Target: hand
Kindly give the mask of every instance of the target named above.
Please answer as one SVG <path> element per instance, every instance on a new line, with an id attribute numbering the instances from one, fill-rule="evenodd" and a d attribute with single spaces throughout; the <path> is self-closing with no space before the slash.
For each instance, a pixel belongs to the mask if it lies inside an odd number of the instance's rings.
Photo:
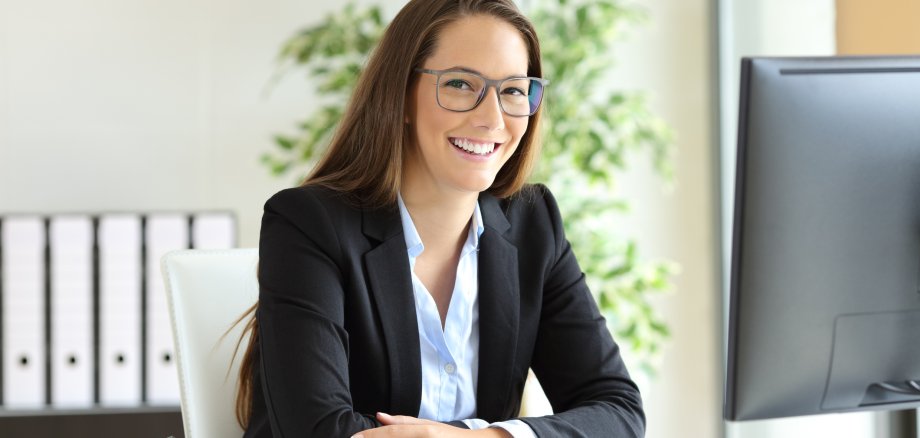
<path id="1" fill-rule="evenodd" d="M 387 438 L 391 437 L 408 438 L 466 438 L 481 437 L 510 438 L 510 434 L 502 429 L 493 428 L 474 430 L 463 429 L 434 421 L 407 416 L 393 416 L 383 413 L 378 413 L 376 417 L 384 426 L 363 431 L 353 436 L 352 438 Z"/>

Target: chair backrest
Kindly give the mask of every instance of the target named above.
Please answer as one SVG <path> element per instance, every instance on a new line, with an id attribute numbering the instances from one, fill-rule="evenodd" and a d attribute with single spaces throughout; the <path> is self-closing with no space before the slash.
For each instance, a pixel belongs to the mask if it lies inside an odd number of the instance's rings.
<path id="1" fill-rule="evenodd" d="M 258 298 L 257 268 L 258 252 L 255 248 L 224 250 L 182 250 L 168 253 L 161 260 L 167 295 L 180 380 L 181 407 L 186 438 L 197 438 L 241 436 L 243 432 L 235 419 L 235 391 L 238 380 L 239 362 L 249 336 L 243 339 L 238 357 L 234 358 L 233 353 L 246 321 L 232 325 Z"/>

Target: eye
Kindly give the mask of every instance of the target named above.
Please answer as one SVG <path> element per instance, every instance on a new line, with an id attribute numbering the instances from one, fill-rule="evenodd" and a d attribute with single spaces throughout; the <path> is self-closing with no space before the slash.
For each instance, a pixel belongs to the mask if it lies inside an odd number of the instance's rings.
<path id="1" fill-rule="evenodd" d="M 467 82 L 463 80 L 459 79 L 452 79 L 444 82 L 443 86 L 445 87 L 452 88 L 460 90 L 467 90 L 472 91 L 473 89 L 471 85 Z"/>
<path id="2" fill-rule="evenodd" d="M 527 96 L 527 93 L 521 89 L 513 87 L 509 87 L 502 90 L 502 94 L 504 94 L 516 96 Z"/>

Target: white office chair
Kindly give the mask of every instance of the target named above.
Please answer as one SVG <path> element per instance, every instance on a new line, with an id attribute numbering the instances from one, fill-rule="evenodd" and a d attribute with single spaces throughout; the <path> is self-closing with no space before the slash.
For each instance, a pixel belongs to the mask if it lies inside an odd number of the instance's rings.
<path id="1" fill-rule="evenodd" d="M 227 331 L 243 312 L 255 303 L 258 297 L 258 286 L 256 274 L 258 259 L 258 249 L 233 249 L 229 250 L 182 250 L 168 253 L 161 260 L 167 295 L 178 367 L 181 396 L 181 408 L 186 438 L 203 438 L 240 436 L 244 433 L 235 419 L 235 391 L 238 380 L 239 362 L 249 338 L 243 340 L 238 357 L 231 357 L 246 321 L 238 324 L 225 336 Z"/>

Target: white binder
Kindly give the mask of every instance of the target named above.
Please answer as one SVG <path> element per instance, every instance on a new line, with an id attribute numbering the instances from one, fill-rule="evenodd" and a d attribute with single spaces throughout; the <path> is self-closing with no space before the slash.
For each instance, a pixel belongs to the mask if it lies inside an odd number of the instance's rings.
<path id="1" fill-rule="evenodd" d="M 46 388 L 45 373 L 46 362 L 44 313 L 45 299 L 45 229 L 43 219 L 37 217 L 11 216 L 3 219 L 1 241 L 3 252 L 2 276 L 3 303 L 2 327 L 3 369 L 3 408 L 36 408 L 44 405 Z"/>
<path id="2" fill-rule="evenodd" d="M 160 260 L 165 253 L 174 250 L 188 248 L 188 220 L 186 216 L 178 214 L 159 214 L 149 216 L 146 225 L 147 252 L 146 257 L 147 279 L 147 379 L 145 383 L 147 391 L 147 403 L 155 405 L 179 405 L 179 389 L 177 369 L 165 289 L 160 268 Z"/>
<path id="3" fill-rule="evenodd" d="M 229 213 L 203 213 L 197 214 L 193 217 L 192 228 L 192 238 L 193 248 L 200 249 L 229 249 L 235 247 L 235 230 L 234 217 Z"/>
<path id="4" fill-rule="evenodd" d="M 51 404 L 56 407 L 78 407 L 91 406 L 94 400 L 93 323 L 93 224 L 89 216 L 58 216 L 51 219 L 49 234 L 50 241 L 51 307 Z"/>
<path id="5" fill-rule="evenodd" d="M 142 246 L 141 223 L 139 215 L 119 214 L 100 217 L 98 232 L 99 260 L 99 401 L 102 406 L 138 406 L 141 402 L 141 322 Z"/>

